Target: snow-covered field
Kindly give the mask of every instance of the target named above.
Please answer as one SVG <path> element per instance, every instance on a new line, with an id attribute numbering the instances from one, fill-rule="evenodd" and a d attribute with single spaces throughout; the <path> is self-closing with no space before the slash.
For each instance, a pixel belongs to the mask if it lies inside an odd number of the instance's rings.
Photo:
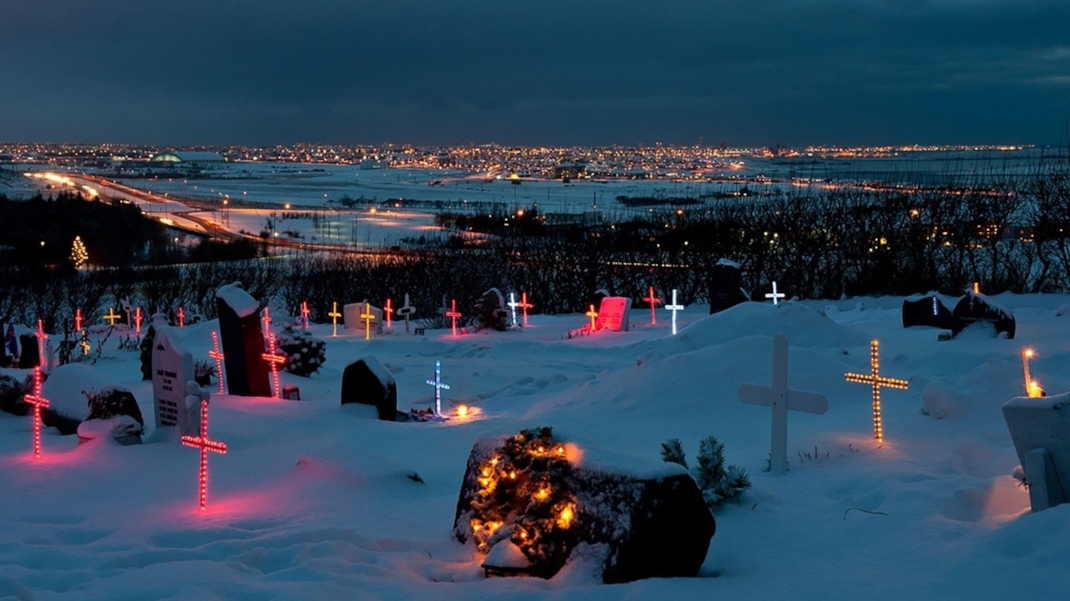
<path id="1" fill-rule="evenodd" d="M 230 446 L 227 454 L 210 457 L 209 511 L 197 511 L 197 454 L 165 431 L 146 433 L 146 445 L 121 447 L 105 440 L 79 445 L 76 437 L 45 430 L 41 460 L 30 458 L 31 419 L 0 413 L 0 530 L 0 595 L 23 599 L 365 599 L 557 598 L 562 599 L 837 599 L 1062 598 L 1070 585 L 1070 505 L 1031 515 L 1027 493 L 1010 475 L 1018 462 L 999 406 L 1022 393 L 1021 346 L 1034 347 L 1033 374 L 1050 394 L 1070 387 L 1070 317 L 1056 314 L 1070 299 L 1061 295 L 999 296 L 996 300 L 1016 313 L 1016 340 L 975 337 L 938 343 L 936 329 L 900 327 L 900 298 L 745 304 L 711 317 L 701 305 L 680 314 L 681 332 L 671 337 L 666 310 L 651 327 L 647 310 L 632 310 L 633 332 L 563 338 L 586 317 L 532 315 L 530 328 L 451 337 L 447 329 L 411 337 L 400 327 L 370 342 L 354 330 L 332 338 L 329 324 L 313 325 L 314 334 L 327 340 L 327 364 L 309 380 L 285 373 L 282 382 L 300 386 L 302 402 L 217 395 L 212 398 L 210 434 Z M 717 530 L 699 577 L 604 586 L 581 566 L 569 565 L 553 579 L 483 579 L 475 549 L 450 538 L 455 506 L 468 452 L 481 432 L 507 433 L 550 424 L 559 436 L 644 462 L 658 459 L 661 441 L 678 436 L 693 458 L 700 438 L 714 434 L 725 444 L 727 460 L 748 470 L 754 485 L 743 501 L 717 512 Z M 351 360 L 375 355 L 397 377 L 400 409 L 429 406 L 433 390 L 424 383 L 441 359 L 447 404 L 463 402 L 479 408 L 477 416 L 434 423 L 388 423 L 375 420 L 373 407 L 339 406 L 341 372 Z M 790 386 L 827 395 L 830 409 L 825 415 L 791 413 L 788 431 L 789 473 L 764 473 L 769 446 L 770 410 L 740 403 L 736 388 L 743 383 L 769 384 L 773 336 L 780 331 L 790 339 Z M 152 384 L 141 381 L 137 352 L 117 349 L 114 335 L 92 369 L 95 378 L 132 389 L 152 430 Z M 910 380 L 909 391 L 884 391 L 884 444 L 872 440 L 870 389 L 843 381 L 845 371 L 868 372 L 870 338 L 881 339 L 882 375 Z M 215 321 L 177 331 L 196 357 L 206 360 Z M 80 402 L 80 391 L 45 384 L 53 403 Z M 922 414 L 926 400 L 943 420 Z M 278 325 L 286 308 L 272 307 Z"/>

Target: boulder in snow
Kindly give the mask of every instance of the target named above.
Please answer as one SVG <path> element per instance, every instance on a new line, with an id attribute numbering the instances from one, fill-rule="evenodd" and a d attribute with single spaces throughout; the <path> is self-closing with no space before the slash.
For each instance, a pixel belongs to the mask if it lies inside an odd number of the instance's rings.
<path id="1" fill-rule="evenodd" d="M 952 335 L 956 337 L 964 330 L 975 324 L 981 324 L 994 329 L 996 335 L 1006 333 L 1007 337 L 1013 339 L 1015 334 L 1016 322 L 1013 313 L 1009 310 L 995 303 L 983 294 L 968 291 L 964 297 L 957 303 L 953 311 Z"/>
<path id="2" fill-rule="evenodd" d="M 375 406 L 378 411 L 379 419 L 385 421 L 397 421 L 397 389 L 394 377 L 375 357 L 369 356 L 358 360 L 346 367 L 343 373 L 341 389 L 341 404 L 357 403 Z"/>

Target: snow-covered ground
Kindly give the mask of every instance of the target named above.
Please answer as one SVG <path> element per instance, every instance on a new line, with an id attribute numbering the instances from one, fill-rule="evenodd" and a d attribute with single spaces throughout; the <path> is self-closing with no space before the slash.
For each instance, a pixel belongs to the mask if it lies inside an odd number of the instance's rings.
<path id="1" fill-rule="evenodd" d="M 1070 317 L 1056 314 L 1070 299 L 1062 295 L 997 296 L 1017 317 L 1016 340 L 970 337 L 940 343 L 934 329 L 900 327 L 900 298 L 746 304 L 710 317 L 705 306 L 691 306 L 678 318 L 683 329 L 673 338 L 664 309 L 653 327 L 647 310 L 632 310 L 633 331 L 567 339 L 566 332 L 585 323 L 585 316 L 533 316 L 529 328 L 452 337 L 446 329 L 413 337 L 401 327 L 368 342 L 358 330 L 332 337 L 330 324 L 313 325 L 314 334 L 327 340 L 327 364 L 310 379 L 283 373 L 283 383 L 301 387 L 301 402 L 214 395 L 209 433 L 229 446 L 227 455 L 211 455 L 208 512 L 197 511 L 197 454 L 164 430 L 148 433 L 144 445 L 121 447 L 105 440 L 79 445 L 76 437 L 45 430 L 41 460 L 30 458 L 31 419 L 0 413 L 0 530 L 0 595 L 24 599 L 320 599 L 331 598 L 454 599 L 485 597 L 584 599 L 838 599 L 1061 598 L 1070 585 L 1070 505 L 1031 515 L 1027 494 L 1010 475 L 1018 462 L 999 407 L 1023 391 L 1019 349 L 1027 344 L 1038 352 L 1030 368 L 1049 394 L 1070 387 Z M 658 458 L 661 441 L 677 436 L 693 458 L 700 438 L 714 434 L 725 444 L 727 460 L 748 470 L 754 485 L 743 501 L 717 512 L 717 530 L 699 578 L 648 580 L 606 587 L 580 567 L 568 566 L 553 579 L 483 579 L 476 551 L 451 539 L 452 521 L 467 454 L 478 435 L 550 424 L 564 438 L 644 462 Z M 479 408 L 477 416 L 433 423 L 378 422 L 373 408 L 338 404 L 343 367 L 364 355 L 374 355 L 395 374 L 401 409 L 429 406 L 434 392 L 425 382 L 441 359 L 447 405 L 463 402 Z M 788 431 L 789 472 L 780 476 L 763 471 L 769 449 L 770 411 L 737 400 L 738 385 L 771 381 L 772 337 L 782 331 L 790 339 L 790 386 L 827 395 L 826 415 L 791 413 Z M 119 350 L 112 335 L 90 378 L 130 388 L 151 425 L 151 383 L 141 381 L 137 352 Z M 845 371 L 868 372 L 871 338 L 881 339 L 882 375 L 910 380 L 908 391 L 884 390 L 884 444 L 872 440 L 870 388 L 843 381 Z M 197 358 L 207 359 L 215 321 L 177 330 Z M 80 390 L 45 384 L 53 403 L 80 402 Z M 937 419 L 921 413 L 926 399 L 948 417 Z M 273 306 L 277 325 L 286 308 Z"/>

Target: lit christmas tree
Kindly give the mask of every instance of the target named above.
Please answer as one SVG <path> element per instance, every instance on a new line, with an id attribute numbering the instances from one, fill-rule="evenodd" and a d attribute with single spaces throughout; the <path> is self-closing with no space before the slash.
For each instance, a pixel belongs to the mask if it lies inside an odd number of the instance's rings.
<path id="1" fill-rule="evenodd" d="M 81 241 L 80 236 L 76 236 L 73 243 L 70 259 L 76 269 L 81 269 L 85 268 L 89 257 L 84 243 Z"/>

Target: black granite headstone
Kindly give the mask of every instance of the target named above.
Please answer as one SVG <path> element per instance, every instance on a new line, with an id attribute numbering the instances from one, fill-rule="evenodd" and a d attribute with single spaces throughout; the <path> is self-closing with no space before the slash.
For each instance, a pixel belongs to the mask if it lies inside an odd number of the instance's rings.
<path id="1" fill-rule="evenodd" d="M 946 329 L 953 329 L 954 320 L 952 314 L 937 295 L 932 294 L 918 299 L 904 299 L 902 307 L 902 319 L 903 327 L 925 326 Z"/>
<path id="2" fill-rule="evenodd" d="M 476 317 L 481 328 L 491 328 L 502 331 L 507 330 L 509 323 L 508 319 L 510 314 L 506 307 L 503 294 L 496 288 L 491 288 L 480 297 L 473 308 L 473 312 Z"/>
<path id="3" fill-rule="evenodd" d="M 729 261 L 722 259 L 710 270 L 708 284 L 710 308 L 710 315 L 722 311 L 749 300 L 741 289 L 741 273 L 738 265 Z"/>
<path id="4" fill-rule="evenodd" d="M 265 351 L 263 334 L 261 329 L 260 314 L 255 302 L 250 295 L 233 284 L 220 288 L 217 294 L 218 321 L 226 374 L 226 383 L 229 394 L 241 396 L 271 397 L 272 393 L 267 365 L 262 356 Z"/>
<path id="5" fill-rule="evenodd" d="M 374 357 L 367 357 L 358 360 L 346 367 L 343 373 L 341 389 L 341 404 L 357 403 L 375 406 L 378 411 L 379 419 L 385 421 L 397 421 L 397 392 L 395 380 L 388 370 Z"/>
<path id="6" fill-rule="evenodd" d="M 40 356 L 37 336 L 30 334 L 21 334 L 19 337 L 21 353 L 20 353 L 19 368 L 26 369 L 31 369 L 39 365 L 40 361 Z"/>
<path id="7" fill-rule="evenodd" d="M 988 323 L 994 328 L 996 335 L 1006 333 L 1008 338 L 1014 339 L 1016 324 L 1013 312 L 994 303 L 983 294 L 969 291 L 956 305 L 953 311 L 952 336 L 956 336 L 969 326 L 980 323 Z"/>

